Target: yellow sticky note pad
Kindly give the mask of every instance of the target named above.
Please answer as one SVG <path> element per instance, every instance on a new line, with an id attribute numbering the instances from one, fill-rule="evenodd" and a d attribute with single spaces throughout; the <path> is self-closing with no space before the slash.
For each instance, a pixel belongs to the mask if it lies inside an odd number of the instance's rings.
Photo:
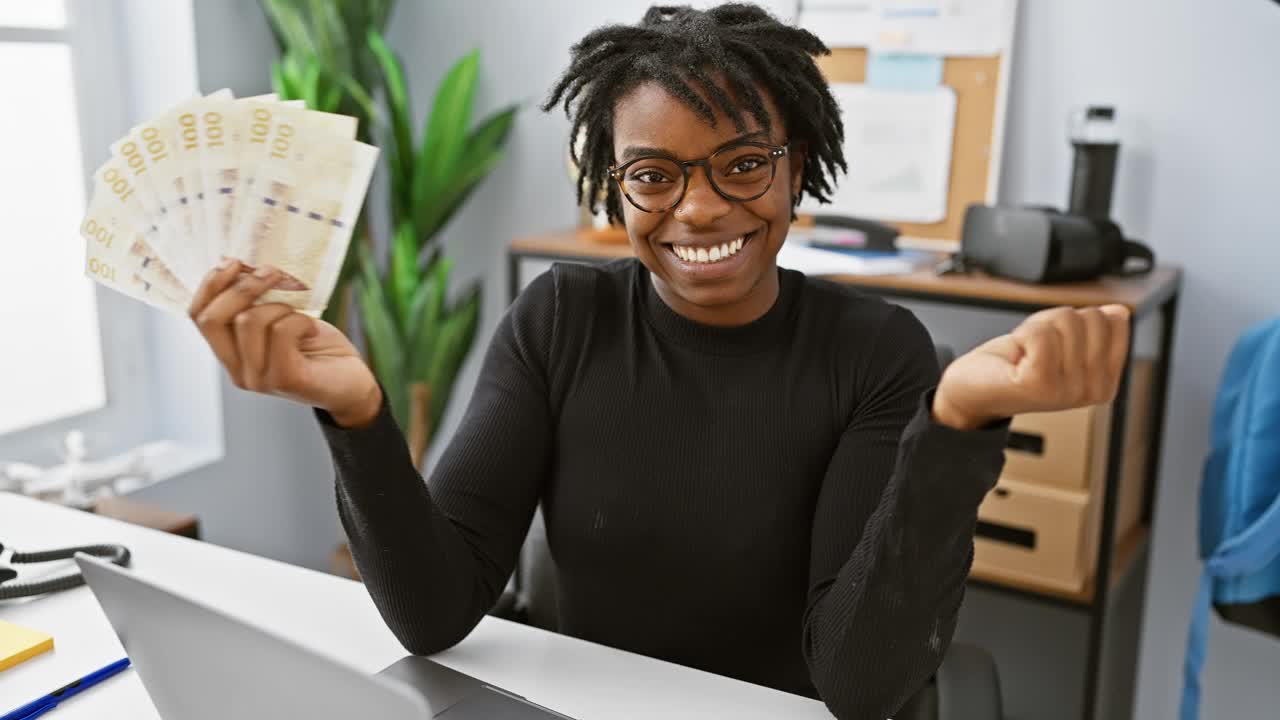
<path id="1" fill-rule="evenodd" d="M 33 630 L 6 622 L 0 620 L 0 671 L 6 670 L 32 657 L 53 649 L 54 644 L 52 637 Z"/>

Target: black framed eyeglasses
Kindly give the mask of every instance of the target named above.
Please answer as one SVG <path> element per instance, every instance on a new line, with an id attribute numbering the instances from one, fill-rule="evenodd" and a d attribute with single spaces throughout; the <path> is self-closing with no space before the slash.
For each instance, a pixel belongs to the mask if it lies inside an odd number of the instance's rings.
<path id="1" fill-rule="evenodd" d="M 636 158 L 608 171 L 627 200 L 639 210 L 652 213 L 665 212 L 679 205 L 687 190 L 690 167 L 702 167 L 715 191 L 729 201 L 750 201 L 762 197 L 771 187 L 776 174 L 777 161 L 788 154 L 789 147 L 753 141 L 744 141 L 725 146 L 706 158 L 682 161 L 663 155 L 653 155 Z"/>

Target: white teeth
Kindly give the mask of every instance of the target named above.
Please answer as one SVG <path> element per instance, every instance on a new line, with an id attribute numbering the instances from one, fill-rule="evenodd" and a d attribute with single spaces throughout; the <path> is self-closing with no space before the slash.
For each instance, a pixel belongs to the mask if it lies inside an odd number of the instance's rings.
<path id="1" fill-rule="evenodd" d="M 672 246 L 674 253 L 682 260 L 687 262 L 704 264 L 724 260 L 738 253 L 745 244 L 746 236 L 742 236 L 732 241 L 708 248 L 695 248 L 677 245 Z"/>

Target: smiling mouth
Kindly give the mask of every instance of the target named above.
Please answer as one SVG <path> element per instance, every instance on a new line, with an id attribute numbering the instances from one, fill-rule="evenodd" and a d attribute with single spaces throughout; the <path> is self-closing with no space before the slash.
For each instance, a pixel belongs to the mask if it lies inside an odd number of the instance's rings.
<path id="1" fill-rule="evenodd" d="M 726 261 L 738 255 L 743 249 L 754 238 L 756 231 L 742 235 L 731 241 L 712 246 L 695 246 L 671 244 L 666 247 L 670 252 L 683 262 L 696 265 L 712 265 Z"/>

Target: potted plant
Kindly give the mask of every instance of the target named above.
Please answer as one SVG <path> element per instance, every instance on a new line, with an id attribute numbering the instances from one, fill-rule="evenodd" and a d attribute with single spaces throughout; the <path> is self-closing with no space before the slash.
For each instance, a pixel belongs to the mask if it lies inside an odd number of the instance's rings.
<path id="1" fill-rule="evenodd" d="M 370 139 L 380 146 L 389 181 L 389 207 L 383 209 L 392 235 L 385 243 L 371 242 L 367 222 L 360 223 L 339 288 L 354 290 L 367 356 L 397 419 L 406 430 L 413 461 L 420 468 L 452 395 L 458 371 L 475 342 L 481 302 L 481 284 L 472 282 L 456 294 L 450 292 L 452 263 L 441 251 L 436 237 L 483 179 L 498 165 L 518 106 L 510 105 L 472 125 L 472 108 L 480 61 L 478 50 L 467 54 L 448 71 L 436 92 L 430 113 L 416 142 L 404 67 L 382 36 L 393 2 L 262 0 L 284 50 L 272 73 L 275 90 L 283 98 L 305 98 L 309 107 L 351 114 L 361 119 Z M 380 263 L 373 248 L 380 245 L 388 249 L 386 261 Z M 337 294 L 335 305 L 345 305 Z"/>

